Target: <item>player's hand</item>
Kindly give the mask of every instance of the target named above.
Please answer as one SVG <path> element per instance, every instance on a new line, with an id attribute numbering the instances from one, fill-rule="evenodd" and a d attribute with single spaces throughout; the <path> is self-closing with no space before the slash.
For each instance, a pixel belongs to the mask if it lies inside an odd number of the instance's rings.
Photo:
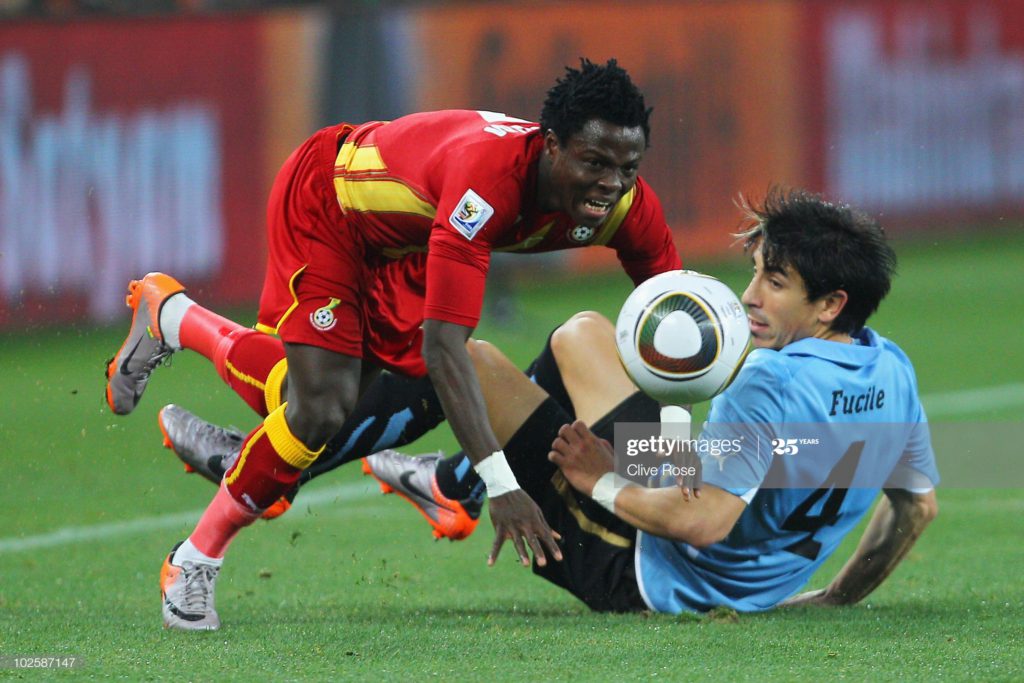
<path id="1" fill-rule="evenodd" d="M 676 452 L 671 456 L 671 460 L 674 465 L 680 468 L 685 467 L 695 467 L 699 475 L 695 477 L 687 477 L 677 474 L 675 478 L 675 484 L 679 489 L 685 501 L 689 502 L 691 498 L 699 499 L 701 495 L 702 479 L 700 475 L 701 464 L 700 459 L 691 453 L 680 453 Z"/>
<path id="2" fill-rule="evenodd" d="M 549 527 L 539 508 L 529 495 L 520 489 L 489 499 L 490 514 L 495 530 L 495 540 L 488 558 L 488 565 L 493 567 L 504 543 L 508 540 L 512 540 L 521 563 L 525 566 L 530 566 L 529 546 L 538 565 L 544 567 L 547 563 L 546 549 L 556 561 L 562 561 L 562 553 L 556 542 L 562 537 Z"/>
<path id="3" fill-rule="evenodd" d="M 577 420 L 570 425 L 563 425 L 553 443 L 548 457 L 551 462 L 557 465 L 571 485 L 585 495 L 591 495 L 594 487 L 600 477 L 614 469 L 614 452 L 609 442 L 596 436 L 583 421 Z"/>
<path id="4" fill-rule="evenodd" d="M 779 607 L 790 607 L 811 605 L 824 606 L 834 606 L 842 604 L 831 597 L 826 588 L 801 593 L 786 600 L 779 604 Z"/>
<path id="5" fill-rule="evenodd" d="M 688 502 L 693 498 L 699 499 L 701 488 L 692 488 L 683 484 L 683 477 L 677 477 L 677 482 L 676 482 L 685 501 Z"/>

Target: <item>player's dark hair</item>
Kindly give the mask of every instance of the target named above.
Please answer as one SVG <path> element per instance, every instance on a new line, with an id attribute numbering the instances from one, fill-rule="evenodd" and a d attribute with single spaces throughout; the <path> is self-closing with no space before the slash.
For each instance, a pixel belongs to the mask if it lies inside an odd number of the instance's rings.
<path id="1" fill-rule="evenodd" d="M 888 243 L 883 228 L 876 220 L 848 205 L 829 202 L 819 195 L 801 190 L 786 191 L 774 186 L 760 205 L 741 202 L 753 224 L 738 235 L 748 253 L 760 244 L 765 269 L 783 271 L 788 264 L 799 273 L 805 284 L 809 301 L 814 301 L 838 289 L 847 292 L 847 303 L 830 327 L 834 331 L 851 334 L 858 333 L 889 291 L 896 266 L 896 255 Z"/>
<path id="2" fill-rule="evenodd" d="M 649 120 L 652 109 L 645 106 L 643 95 L 631 80 L 627 72 L 617 64 L 617 60 L 611 59 L 604 65 L 597 65 L 582 57 L 580 69 L 566 67 L 566 74 L 549 90 L 541 112 L 540 123 L 542 132 L 552 131 L 563 145 L 590 120 L 600 119 L 615 125 L 626 127 L 642 127 L 645 143 L 649 145 L 650 131 Z"/>

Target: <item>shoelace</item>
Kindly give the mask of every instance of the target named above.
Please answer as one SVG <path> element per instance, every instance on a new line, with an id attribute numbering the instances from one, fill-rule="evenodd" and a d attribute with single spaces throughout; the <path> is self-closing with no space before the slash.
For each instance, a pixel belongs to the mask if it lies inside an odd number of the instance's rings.
<path id="1" fill-rule="evenodd" d="M 209 565 L 189 562 L 182 565 L 185 583 L 183 594 L 184 610 L 190 613 L 206 613 L 209 609 L 209 604 L 213 596 L 213 583 L 220 569 Z"/>
<path id="2" fill-rule="evenodd" d="M 153 371 L 166 360 L 169 367 L 170 365 L 170 358 L 175 351 L 161 342 L 159 344 L 157 352 L 145 361 L 139 373 L 140 380 L 144 382 L 148 380 Z"/>

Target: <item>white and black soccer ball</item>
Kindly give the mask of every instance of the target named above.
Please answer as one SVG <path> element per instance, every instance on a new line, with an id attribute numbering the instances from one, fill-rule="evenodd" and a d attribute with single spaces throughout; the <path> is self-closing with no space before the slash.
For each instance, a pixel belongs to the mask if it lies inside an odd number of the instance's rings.
<path id="1" fill-rule="evenodd" d="M 629 295 L 621 309 L 616 326 L 616 342 L 620 358 L 628 375 L 643 392 L 665 404 L 691 404 L 709 400 L 726 388 L 740 368 L 748 350 L 750 334 L 744 309 L 735 293 L 720 280 L 694 271 L 680 270 L 659 274 L 642 283 Z"/>

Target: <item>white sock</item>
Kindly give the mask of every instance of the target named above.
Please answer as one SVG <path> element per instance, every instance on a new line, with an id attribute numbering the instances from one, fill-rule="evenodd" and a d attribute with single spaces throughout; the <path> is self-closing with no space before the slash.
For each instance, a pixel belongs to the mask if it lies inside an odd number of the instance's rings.
<path id="1" fill-rule="evenodd" d="M 182 293 L 178 293 L 168 298 L 162 305 L 159 316 L 160 333 L 165 344 L 176 350 L 181 350 L 180 337 L 180 325 L 187 310 L 196 303 Z"/>
<path id="2" fill-rule="evenodd" d="M 187 561 L 221 567 L 224 558 L 212 558 L 203 553 L 194 546 L 190 539 L 186 539 L 177 549 L 172 559 L 172 563 L 178 566 Z"/>

